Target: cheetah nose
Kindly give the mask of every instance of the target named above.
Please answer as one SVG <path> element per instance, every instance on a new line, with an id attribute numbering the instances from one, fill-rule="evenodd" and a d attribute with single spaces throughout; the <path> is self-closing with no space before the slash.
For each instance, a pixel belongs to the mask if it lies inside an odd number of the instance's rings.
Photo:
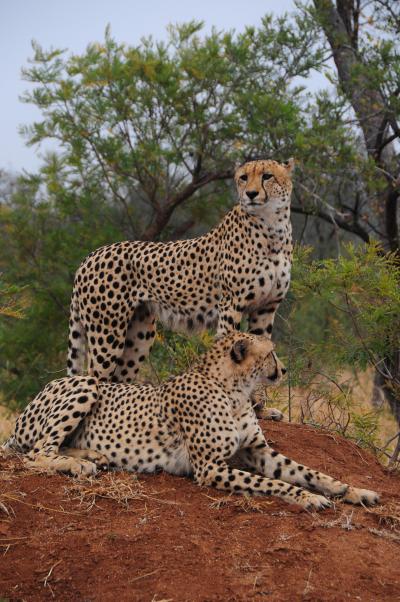
<path id="1" fill-rule="evenodd" d="M 258 195 L 258 191 L 247 191 L 246 194 L 250 200 L 252 200 Z"/>
<path id="2" fill-rule="evenodd" d="M 287 369 L 284 367 L 282 367 L 281 370 L 282 375 L 285 375 L 287 373 Z"/>

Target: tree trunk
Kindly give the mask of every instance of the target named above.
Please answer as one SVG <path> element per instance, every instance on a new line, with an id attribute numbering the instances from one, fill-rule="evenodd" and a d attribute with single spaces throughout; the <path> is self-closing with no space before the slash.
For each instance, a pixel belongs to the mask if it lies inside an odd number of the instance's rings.
<path id="1" fill-rule="evenodd" d="M 364 137 L 366 151 L 376 164 L 378 173 L 381 168 L 381 178 L 388 183 L 382 201 L 385 211 L 379 214 L 379 207 L 369 206 L 370 217 L 376 216 L 377 228 L 382 234 L 379 239 L 386 250 L 399 252 L 399 232 L 397 212 L 398 200 L 400 192 L 395 163 L 392 143 L 387 143 L 389 126 L 398 129 L 397 124 L 379 89 L 369 77 L 364 63 L 357 50 L 359 1 L 355 0 L 336 0 L 336 6 L 332 0 L 314 0 L 318 20 L 331 47 L 341 86 L 353 108 Z"/>
<path id="2" fill-rule="evenodd" d="M 386 211 L 379 213 L 379 207 L 369 206 L 370 220 L 375 214 L 377 227 L 382 236 L 376 237 L 385 249 L 397 253 L 400 261 L 398 210 L 400 186 L 392 140 L 396 136 L 390 136 L 388 131 L 390 126 L 396 135 L 400 130 L 379 88 L 369 76 L 364 62 L 358 51 L 358 20 L 360 9 L 360 0 L 336 0 L 336 4 L 331 0 L 314 0 L 318 22 L 322 28 L 332 50 L 334 60 L 342 89 L 353 108 L 364 137 L 366 151 L 376 164 L 378 177 L 386 180 L 386 189 L 382 197 L 382 205 Z M 384 359 L 390 378 L 384 378 L 381 373 L 377 373 L 374 385 L 380 387 L 400 425 L 400 355 L 396 352 L 393 357 Z"/>

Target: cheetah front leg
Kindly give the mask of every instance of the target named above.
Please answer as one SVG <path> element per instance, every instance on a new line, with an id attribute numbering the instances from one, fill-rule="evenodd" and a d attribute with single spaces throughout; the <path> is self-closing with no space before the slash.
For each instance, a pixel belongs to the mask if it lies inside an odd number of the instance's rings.
<path id="1" fill-rule="evenodd" d="M 263 307 L 252 312 L 249 317 L 249 333 L 257 335 L 271 337 L 272 333 L 275 316 L 280 304 L 281 300 L 275 300 L 268 303 Z"/>
<path id="2" fill-rule="evenodd" d="M 344 501 L 355 504 L 363 504 L 367 506 L 375 505 L 379 500 L 379 495 L 373 491 L 354 488 L 321 472 L 312 469 L 306 466 L 300 464 L 269 448 L 264 441 L 265 447 L 253 447 L 243 450 L 242 457 L 247 465 L 267 477 L 281 479 L 285 482 L 317 491 L 331 497 L 340 497 Z"/>
<path id="3" fill-rule="evenodd" d="M 252 312 L 249 317 L 249 333 L 257 335 L 271 337 L 272 333 L 275 316 L 278 308 L 280 304 L 280 300 L 276 300 L 266 304 L 265 306 Z M 265 402 L 267 398 L 265 385 L 258 385 L 253 391 L 251 395 L 251 399 L 253 406 L 258 418 L 278 421 L 283 419 L 283 414 L 274 408 L 265 408 Z"/>
<path id="4" fill-rule="evenodd" d="M 216 439 L 224 442 L 223 446 L 216 446 L 214 437 L 212 432 L 204 432 L 200 442 L 198 437 L 191 437 L 188 442 L 190 461 L 195 480 L 199 485 L 211 486 L 229 493 L 247 493 L 257 495 L 276 496 L 290 503 L 295 503 L 307 509 L 315 509 L 319 510 L 330 506 L 331 502 L 324 497 L 307 491 L 300 487 L 286 483 L 282 479 L 268 478 L 228 466 L 228 460 L 234 457 L 235 453 L 243 442 L 242 434 L 236 427 L 237 421 L 230 413 L 227 407 L 222 406 L 218 418 L 223 425 L 220 429 Z M 254 413 L 250 410 L 248 417 L 247 427 L 249 436 L 253 433 L 258 434 L 259 427 Z M 211 409 L 205 416 L 212 416 Z M 246 417 L 244 413 L 241 418 L 246 422 Z M 185 425 L 190 431 L 190 424 Z M 247 442 L 246 433 L 244 441 Z"/>
<path id="5" fill-rule="evenodd" d="M 302 508 L 307 509 L 321 510 L 331 506 L 331 502 L 323 496 L 312 493 L 300 487 L 286 483 L 278 479 L 270 479 L 263 476 L 257 475 L 230 467 L 224 462 L 220 462 L 222 463 L 209 465 L 207 469 L 195 471 L 195 480 L 201 485 L 211 486 L 229 493 L 248 493 L 252 495 L 258 495 L 275 496 L 288 502 L 300 505 Z"/>

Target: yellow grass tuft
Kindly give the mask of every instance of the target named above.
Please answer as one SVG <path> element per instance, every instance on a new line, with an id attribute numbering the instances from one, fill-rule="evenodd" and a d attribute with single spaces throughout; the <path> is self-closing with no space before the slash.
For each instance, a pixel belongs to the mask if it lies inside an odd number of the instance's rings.
<path id="1" fill-rule="evenodd" d="M 136 475 L 132 474 L 127 475 L 122 473 L 108 472 L 98 477 L 90 477 L 84 480 L 73 481 L 64 489 L 71 499 L 79 501 L 88 512 L 95 505 L 97 500 L 102 499 L 111 500 L 128 509 L 130 501 L 141 499 L 148 497 L 144 492 L 143 486 L 139 481 Z"/>

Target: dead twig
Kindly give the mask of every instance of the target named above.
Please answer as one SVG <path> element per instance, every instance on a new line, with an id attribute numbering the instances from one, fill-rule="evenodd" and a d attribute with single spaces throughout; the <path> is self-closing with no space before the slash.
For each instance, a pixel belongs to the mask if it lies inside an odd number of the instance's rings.
<path id="1" fill-rule="evenodd" d="M 159 572 L 162 569 L 156 569 L 156 570 L 143 574 L 128 580 L 128 583 L 132 583 L 139 580 L 155 574 Z"/>
<path id="2" fill-rule="evenodd" d="M 62 561 L 62 559 L 61 559 L 55 563 L 50 569 L 45 577 L 40 580 L 43 582 L 43 587 L 48 587 L 50 591 L 53 598 L 55 597 L 54 593 L 50 585 L 49 580 L 52 574 L 55 567 L 59 565 Z"/>
<path id="3" fill-rule="evenodd" d="M 400 535 L 397 535 L 393 532 L 382 529 L 381 530 L 374 528 L 369 528 L 368 531 L 374 535 L 380 537 L 394 541 L 400 543 Z"/>

